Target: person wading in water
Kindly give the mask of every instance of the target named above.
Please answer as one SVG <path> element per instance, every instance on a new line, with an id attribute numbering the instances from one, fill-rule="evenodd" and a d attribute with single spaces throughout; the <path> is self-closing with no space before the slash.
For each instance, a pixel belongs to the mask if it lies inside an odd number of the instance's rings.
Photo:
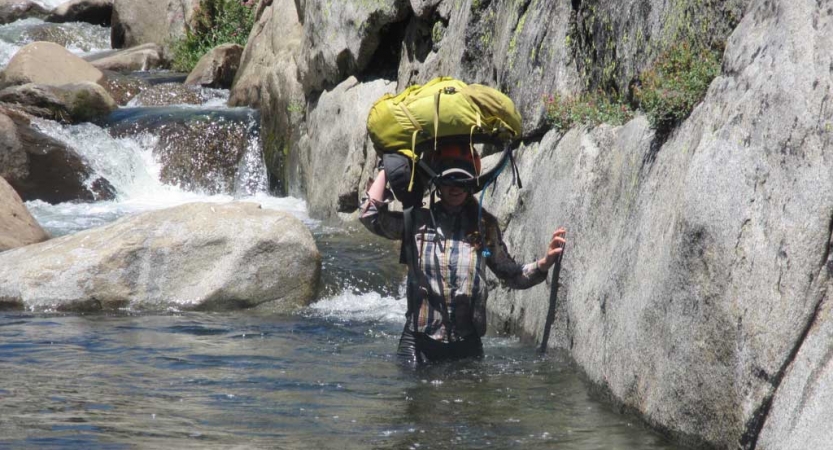
<path id="1" fill-rule="evenodd" d="M 542 258 L 524 265 L 516 263 L 505 247 L 496 219 L 480 207 L 471 189 L 443 184 L 443 180 L 472 179 L 480 172 L 480 156 L 457 144 L 442 145 L 431 160 L 431 166 L 439 176 L 438 188 L 439 202 L 431 204 L 429 208 L 414 208 L 412 217 L 416 267 L 409 269 L 408 311 L 397 354 L 403 362 L 420 364 L 430 362 L 483 356 L 481 338 L 486 332 L 486 302 L 488 294 L 485 275 L 486 266 L 512 289 L 526 289 L 545 281 L 548 269 L 556 262 L 566 243 L 564 228 L 559 228 L 554 232 Z M 387 180 L 384 168 L 373 182 L 362 205 L 360 219 L 364 226 L 373 233 L 392 240 L 402 239 L 406 226 L 402 212 L 390 212 L 385 197 Z"/>

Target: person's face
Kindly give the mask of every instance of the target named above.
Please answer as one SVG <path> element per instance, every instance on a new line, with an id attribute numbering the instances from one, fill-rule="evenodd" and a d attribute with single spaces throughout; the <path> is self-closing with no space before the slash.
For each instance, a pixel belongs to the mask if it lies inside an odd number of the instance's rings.
<path id="1" fill-rule="evenodd" d="M 451 207 L 457 207 L 462 205 L 468 197 L 468 193 L 466 189 L 455 186 L 448 186 L 440 185 L 441 202 L 446 206 Z"/>

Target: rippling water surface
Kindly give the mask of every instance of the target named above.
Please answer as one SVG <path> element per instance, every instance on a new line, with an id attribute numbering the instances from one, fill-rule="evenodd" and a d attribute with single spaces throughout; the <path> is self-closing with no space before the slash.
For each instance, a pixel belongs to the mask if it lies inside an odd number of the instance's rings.
<path id="1" fill-rule="evenodd" d="M 249 314 L 204 314 L 59 316 L 19 314 L 0 314 L 0 447 L 113 448 L 141 447 L 178 448 L 398 449 L 403 448 L 437 449 L 454 448 L 662 449 L 670 447 L 636 423 L 589 398 L 585 387 L 566 361 L 555 357 L 539 358 L 532 349 L 508 338 L 489 338 L 485 342 L 487 356 L 483 360 L 439 365 L 416 370 L 398 366 L 394 359 L 402 302 L 376 295 L 347 295 L 324 300 L 294 316 L 261 316 Z"/>

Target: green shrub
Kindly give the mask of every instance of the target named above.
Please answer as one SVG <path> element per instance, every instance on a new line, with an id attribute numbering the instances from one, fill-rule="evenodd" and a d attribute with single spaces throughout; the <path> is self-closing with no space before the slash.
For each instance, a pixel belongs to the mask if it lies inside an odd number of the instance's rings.
<path id="1" fill-rule="evenodd" d="M 229 43 L 235 43 L 245 46 L 250 31 L 254 22 L 254 12 L 252 7 L 239 0 L 202 0 L 199 9 L 196 13 L 193 30 L 188 30 L 184 39 L 174 42 L 172 68 L 179 71 L 188 72 L 192 70 L 202 56 L 218 45 Z"/>
<path id="2" fill-rule="evenodd" d="M 634 90 L 634 100 L 640 109 L 644 110 L 653 127 L 661 131 L 669 130 L 688 116 L 696 105 L 703 99 L 712 80 L 720 74 L 721 55 L 719 51 L 701 48 L 697 50 L 686 42 L 673 47 L 658 58 L 651 68 L 640 74 L 640 83 Z"/>
<path id="3" fill-rule="evenodd" d="M 617 125 L 623 124 L 633 117 L 633 112 L 627 104 L 617 99 L 613 99 L 602 91 L 590 94 L 583 94 L 576 97 L 564 98 L 557 95 L 548 97 L 545 101 L 547 110 L 547 117 L 551 125 L 558 130 L 565 131 L 577 125 L 585 125 L 596 126 L 602 123 Z"/>

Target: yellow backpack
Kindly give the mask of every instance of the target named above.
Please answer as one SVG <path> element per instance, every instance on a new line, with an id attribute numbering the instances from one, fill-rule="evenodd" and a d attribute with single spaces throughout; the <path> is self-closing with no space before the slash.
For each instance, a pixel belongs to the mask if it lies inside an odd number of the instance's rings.
<path id="1" fill-rule="evenodd" d="M 416 164 L 421 157 L 423 144 L 432 142 L 435 150 L 439 139 L 454 137 L 468 137 L 472 153 L 474 142 L 491 141 L 508 141 L 518 138 L 522 131 L 522 119 L 511 99 L 496 89 L 476 84 L 469 85 L 451 77 L 438 77 L 423 85 L 413 85 L 396 95 L 386 94 L 374 103 L 368 116 L 367 129 L 376 151 L 381 156 L 388 153 L 399 153 L 412 160 L 412 174 L 408 191 L 412 188 Z"/>

